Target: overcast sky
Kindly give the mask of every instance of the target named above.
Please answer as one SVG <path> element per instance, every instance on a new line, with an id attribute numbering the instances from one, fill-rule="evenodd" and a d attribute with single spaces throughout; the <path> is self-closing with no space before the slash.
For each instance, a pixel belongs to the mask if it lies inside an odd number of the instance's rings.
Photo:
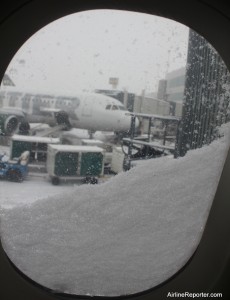
<path id="1" fill-rule="evenodd" d="M 188 28 L 180 23 L 167 19 L 150 15 L 131 12 L 104 10 L 95 10 L 73 14 L 55 21 L 43 28 L 30 38 L 19 50 L 6 71 L 11 77 L 17 86 L 43 90 L 91 91 L 102 88 L 107 89 L 112 88 L 109 82 L 109 77 L 119 77 L 118 89 L 124 89 L 139 94 L 144 89 L 148 92 L 156 91 L 158 80 L 164 78 L 167 72 L 183 67 L 186 63 L 188 36 Z"/>

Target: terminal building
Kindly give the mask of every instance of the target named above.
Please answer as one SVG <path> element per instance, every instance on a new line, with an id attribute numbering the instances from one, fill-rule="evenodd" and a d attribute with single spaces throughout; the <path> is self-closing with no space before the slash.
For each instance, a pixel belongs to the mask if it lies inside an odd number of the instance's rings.
<path id="1" fill-rule="evenodd" d="M 166 99 L 170 104 L 170 115 L 177 116 L 181 116 L 182 114 L 182 107 L 184 94 L 185 84 L 185 75 L 186 69 L 187 68 L 183 67 L 181 68 L 173 71 L 167 74 L 166 75 L 166 83 L 167 81 L 166 90 Z"/>
<path id="2" fill-rule="evenodd" d="M 157 98 L 163 100 L 167 101 L 169 104 L 169 115 L 174 116 L 181 117 L 182 113 L 183 99 L 184 98 L 185 80 L 186 67 L 183 67 L 172 71 L 167 74 L 166 73 L 165 79 L 160 80 L 158 85 Z"/>

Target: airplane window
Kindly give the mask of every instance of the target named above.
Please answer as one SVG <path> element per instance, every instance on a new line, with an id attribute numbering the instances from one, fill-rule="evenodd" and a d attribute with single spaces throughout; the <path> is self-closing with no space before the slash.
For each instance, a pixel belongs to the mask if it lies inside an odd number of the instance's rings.
<path id="1" fill-rule="evenodd" d="M 51 290 L 68 294 L 109 297 L 139 293 L 163 283 L 185 266 L 199 245 L 229 146 L 230 118 L 230 74 L 219 54 L 201 35 L 183 25 L 171 20 L 146 14 L 124 11 L 97 10 L 76 13 L 53 22 L 36 33 L 19 49 L 6 71 L 14 85 L 0 84 L 0 161 L 5 160 L 5 153 L 9 157 L 0 173 L 0 195 L 1 237 L 4 249 L 11 260 L 28 277 Z M 12 100 L 4 91 L 17 91 L 17 97 L 23 100 L 25 93 L 29 93 L 28 102 Z M 51 107 L 43 106 L 42 94 L 53 101 Z M 28 115 L 24 119 L 19 113 L 23 109 Z M 118 111 L 112 115 L 110 109 Z"/>

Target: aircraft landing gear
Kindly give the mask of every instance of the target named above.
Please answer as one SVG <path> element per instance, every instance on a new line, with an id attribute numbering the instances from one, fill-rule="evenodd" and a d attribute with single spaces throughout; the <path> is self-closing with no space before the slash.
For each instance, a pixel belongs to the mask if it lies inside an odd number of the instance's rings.
<path id="1" fill-rule="evenodd" d="M 88 130 L 89 138 L 89 139 L 93 139 L 93 134 L 94 136 L 95 131 Z"/>

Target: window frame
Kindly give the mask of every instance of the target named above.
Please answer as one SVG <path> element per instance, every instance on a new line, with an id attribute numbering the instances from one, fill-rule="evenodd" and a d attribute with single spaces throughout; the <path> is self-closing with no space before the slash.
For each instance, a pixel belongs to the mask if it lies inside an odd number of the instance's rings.
<path id="1" fill-rule="evenodd" d="M 229 39 L 230 31 L 230 12 L 225 8 L 225 4 L 213 0 L 208 3 L 204 1 L 164 0 L 151 2 L 147 1 L 113 1 L 96 3 L 90 0 L 71 1 L 49 0 L 45 2 L 20 0 L 17 4 L 5 1 L 6 6 L 1 14 L 0 32 L 1 42 L 5 46 L 0 49 L 1 60 L 0 65 L 0 74 L 2 79 L 7 67 L 14 54 L 29 37 L 43 26 L 65 15 L 79 11 L 94 9 L 117 9 L 134 11 L 153 14 L 170 18 L 182 23 L 193 29 L 210 41 L 222 57 L 230 70 L 230 44 L 225 42 Z M 182 292 L 189 291 L 193 292 L 220 291 L 223 286 L 222 277 L 227 281 L 229 274 L 230 258 L 230 232 L 229 219 L 230 203 L 229 199 L 230 191 L 229 179 L 230 175 L 230 153 L 229 151 L 225 164 L 204 232 L 198 248 L 184 268 L 167 281 L 152 289 L 136 295 L 116 298 L 131 298 L 136 300 L 165 299 L 168 292 Z M 56 299 L 55 292 L 47 293 L 47 289 L 40 286 L 28 278 L 9 261 L 1 245 L 0 244 L 1 286 L 1 295 L 7 299 L 17 299 L 21 297 L 25 300 Z M 92 297 L 82 297 L 61 295 L 57 292 L 59 299 L 91 299 Z M 9 36 L 13 37 L 9 44 Z M 94 297 L 100 299 L 104 297 Z"/>

